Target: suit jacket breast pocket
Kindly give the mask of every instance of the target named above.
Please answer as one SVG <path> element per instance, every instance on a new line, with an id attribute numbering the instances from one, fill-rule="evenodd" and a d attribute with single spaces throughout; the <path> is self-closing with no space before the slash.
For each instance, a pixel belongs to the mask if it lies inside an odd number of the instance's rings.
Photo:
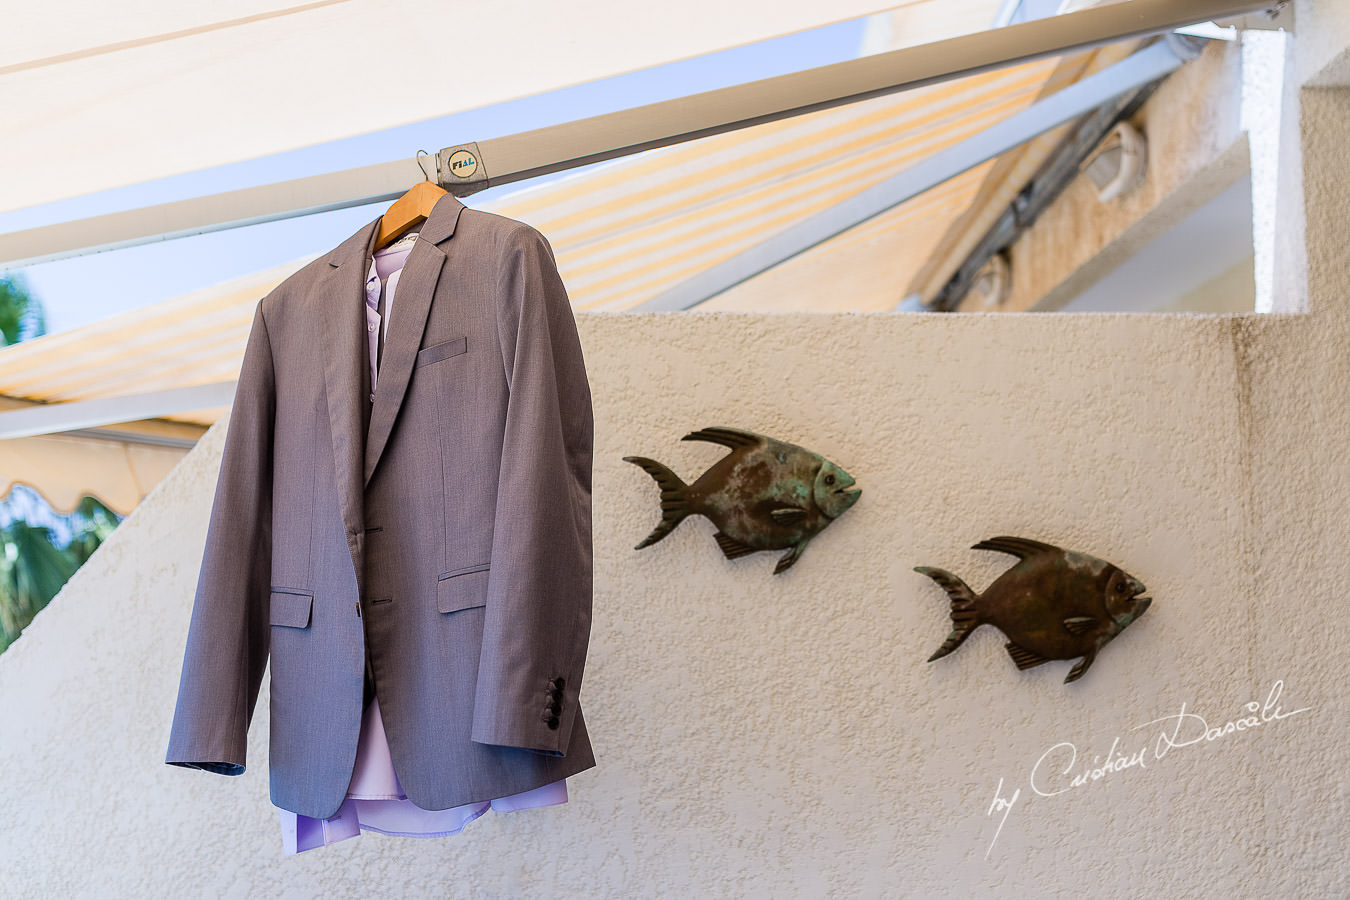
<path id="1" fill-rule="evenodd" d="M 312 594 L 290 589 L 272 587 L 270 595 L 270 608 L 269 623 L 275 625 L 302 628 L 309 628 L 313 599 Z"/>
<path id="2" fill-rule="evenodd" d="M 437 600 L 438 610 L 444 614 L 485 605 L 489 573 L 489 563 L 481 563 L 451 571 L 439 576 L 437 584 Z"/>
<path id="3" fill-rule="evenodd" d="M 462 336 L 423 348 L 417 352 L 416 368 L 464 353 L 467 349 L 467 340 L 466 336 Z"/>

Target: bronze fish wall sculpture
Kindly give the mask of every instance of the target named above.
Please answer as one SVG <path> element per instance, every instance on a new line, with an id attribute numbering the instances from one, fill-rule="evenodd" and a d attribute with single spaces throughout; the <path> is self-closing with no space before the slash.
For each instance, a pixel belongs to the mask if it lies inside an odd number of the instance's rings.
<path id="1" fill-rule="evenodd" d="M 853 487 L 855 479 L 835 464 L 802 447 L 748 431 L 726 427 L 708 427 L 685 435 L 682 440 L 706 441 L 722 445 L 732 450 L 689 485 L 664 465 L 649 458 L 628 455 L 622 458 L 648 471 L 661 488 L 662 520 L 634 549 L 641 549 L 662 539 L 689 515 L 700 514 L 711 520 L 719 529 L 713 537 L 728 560 L 763 550 L 789 549 L 775 565 L 774 574 L 783 572 L 795 563 L 811 539 L 856 503 L 862 491 Z"/>
<path id="2" fill-rule="evenodd" d="M 1057 659 L 1082 658 L 1068 673 L 1065 684 L 1081 678 L 1102 648 L 1143 613 L 1151 603 L 1141 582 L 1112 564 L 1100 559 L 1024 538 L 1001 536 L 980 542 L 971 549 L 993 550 L 1019 557 L 1019 562 L 1001 575 L 979 596 L 959 578 L 943 569 L 920 566 L 914 570 L 931 578 L 950 595 L 953 631 L 939 649 L 929 658 L 930 662 L 953 652 L 980 624 L 993 624 L 1009 638 L 1006 648 L 1020 671 Z"/>

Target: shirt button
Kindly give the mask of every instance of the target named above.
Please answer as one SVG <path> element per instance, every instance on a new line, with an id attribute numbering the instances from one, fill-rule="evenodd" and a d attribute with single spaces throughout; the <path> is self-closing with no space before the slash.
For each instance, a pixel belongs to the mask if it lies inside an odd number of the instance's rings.
<path id="1" fill-rule="evenodd" d="M 375 325 L 372 323 L 368 325 L 368 331 L 372 333 L 375 329 Z"/>
<path id="2" fill-rule="evenodd" d="M 375 398 L 375 394 L 373 392 L 369 394 L 369 399 L 372 403 Z"/>

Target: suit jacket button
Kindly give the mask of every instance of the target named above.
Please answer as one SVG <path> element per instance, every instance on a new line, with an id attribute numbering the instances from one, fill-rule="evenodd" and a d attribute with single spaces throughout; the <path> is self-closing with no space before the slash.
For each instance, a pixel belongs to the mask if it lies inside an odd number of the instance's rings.
<path id="1" fill-rule="evenodd" d="M 556 716 L 550 716 L 546 721 L 547 727 L 552 730 L 556 730 L 559 726 L 560 722 L 559 718 Z"/>
<path id="2" fill-rule="evenodd" d="M 555 715 L 559 713 L 561 709 L 560 703 L 556 700 L 555 700 L 545 706 L 545 710 L 550 714 Z"/>
<path id="3" fill-rule="evenodd" d="M 550 683 L 555 690 L 561 690 L 565 685 L 565 680 L 561 676 L 551 679 Z"/>

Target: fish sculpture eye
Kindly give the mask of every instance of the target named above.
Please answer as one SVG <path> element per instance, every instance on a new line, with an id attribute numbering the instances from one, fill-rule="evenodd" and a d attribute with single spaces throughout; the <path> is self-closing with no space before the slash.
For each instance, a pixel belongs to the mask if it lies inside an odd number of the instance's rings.
<path id="1" fill-rule="evenodd" d="M 833 485 L 836 480 L 834 475 L 831 474 L 826 476 L 824 480 L 827 485 Z"/>

